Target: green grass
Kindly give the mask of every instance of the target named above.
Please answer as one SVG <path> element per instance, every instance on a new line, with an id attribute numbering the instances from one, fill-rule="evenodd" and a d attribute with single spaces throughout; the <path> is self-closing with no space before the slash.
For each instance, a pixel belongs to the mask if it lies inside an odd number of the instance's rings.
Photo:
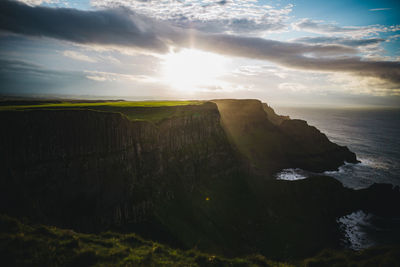
<path id="1" fill-rule="evenodd" d="M 49 226 L 39 225 L 28 225 L 8 216 L 0 215 L 0 257 L 2 266 L 283 266 L 294 266 L 289 264 L 270 261 L 259 255 L 250 256 L 246 258 L 237 258 L 229 259 L 216 255 L 203 253 L 195 249 L 185 251 L 173 248 L 154 242 L 143 239 L 135 234 L 124 234 L 112 232 L 106 232 L 98 234 L 85 234 Z"/>
<path id="2" fill-rule="evenodd" d="M 105 232 L 98 234 L 86 234 L 50 226 L 25 224 L 14 218 L 4 215 L 0 215 L 0 263 L 4 266 L 239 266 L 274 266 L 278 267 L 303 266 L 399 266 L 400 260 L 400 247 L 377 247 L 359 251 L 344 250 L 340 251 L 334 250 L 325 250 L 313 257 L 291 262 L 280 262 L 268 260 L 262 255 L 251 255 L 240 258 L 227 258 L 208 253 L 204 253 L 194 249 L 183 251 L 155 242 L 146 240 L 135 234 L 125 234 L 113 232 Z"/>
<path id="3" fill-rule="evenodd" d="M 145 121 L 158 122 L 168 118 L 189 115 L 193 114 L 193 110 L 188 107 L 193 106 L 198 106 L 204 104 L 204 101 L 112 101 L 108 102 L 80 102 L 44 103 L 25 105 L 24 104 L 18 105 L 8 105 L 0 106 L 0 111 L 21 111 L 44 110 L 89 110 L 118 113 L 122 114 L 132 121 Z"/>
<path id="4" fill-rule="evenodd" d="M 20 110 L 36 108 L 41 108 L 39 109 L 48 108 L 85 108 L 105 106 L 114 107 L 165 107 L 176 106 L 195 105 L 199 105 L 205 102 L 203 101 L 112 101 L 108 102 L 86 102 L 88 103 L 82 102 L 78 103 L 74 102 L 50 103 L 42 103 L 35 105 L 20 105 L 0 106 L 0 110 Z"/>

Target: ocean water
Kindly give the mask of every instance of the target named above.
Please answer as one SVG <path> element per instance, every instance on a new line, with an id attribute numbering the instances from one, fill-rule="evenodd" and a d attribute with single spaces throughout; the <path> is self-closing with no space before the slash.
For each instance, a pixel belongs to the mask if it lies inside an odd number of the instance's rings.
<path id="1" fill-rule="evenodd" d="M 322 132 L 326 134 L 330 140 L 338 144 L 347 146 L 352 151 L 356 153 L 357 157 L 361 162 L 360 164 L 346 164 L 339 168 L 339 171 L 331 172 L 324 172 L 328 175 L 334 177 L 343 183 L 347 187 L 358 189 L 367 187 L 376 182 L 381 183 L 389 183 L 395 185 L 400 185 L 400 109 L 325 109 L 303 108 L 276 108 L 276 113 L 284 115 L 288 115 L 293 119 L 302 119 L 307 121 L 309 125 L 315 126 Z M 298 170 L 292 173 L 305 176 L 310 175 L 305 172 Z"/>
<path id="2" fill-rule="evenodd" d="M 315 126 L 329 138 L 332 142 L 349 147 L 351 151 L 355 152 L 361 163 L 355 164 L 346 163 L 337 170 L 322 173 L 334 177 L 347 187 L 357 189 L 365 188 L 375 183 L 389 183 L 393 185 L 400 185 L 400 109 L 328 109 L 306 108 L 274 108 L 278 114 L 288 115 L 293 119 L 302 119 L 307 121 L 309 125 Z M 390 219 L 382 218 L 373 214 L 367 214 L 361 211 L 357 211 L 337 219 L 339 224 L 345 234 L 344 246 L 357 250 L 375 245 L 400 243 L 400 218 Z M 314 174 L 300 169 L 287 169 L 277 174 L 277 179 L 292 180 L 304 179 Z M 399 205 L 400 203 L 393 203 L 393 205 Z"/>

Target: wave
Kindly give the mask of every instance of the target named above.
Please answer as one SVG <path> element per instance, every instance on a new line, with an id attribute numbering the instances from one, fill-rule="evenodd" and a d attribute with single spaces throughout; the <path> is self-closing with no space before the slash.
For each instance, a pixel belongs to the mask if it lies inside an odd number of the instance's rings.
<path id="1" fill-rule="evenodd" d="M 375 242 L 368 236 L 367 231 L 368 228 L 372 228 L 374 227 L 371 222 L 372 215 L 364 213 L 364 212 L 360 210 L 339 218 L 337 221 L 339 223 L 340 227 L 344 233 L 344 237 L 343 242 L 345 247 L 347 247 L 351 249 L 358 250 L 364 249 L 375 245 Z"/>
<path id="2" fill-rule="evenodd" d="M 279 180 L 284 180 L 293 181 L 298 180 L 305 179 L 309 177 L 304 170 L 298 168 L 294 169 L 292 168 L 288 168 L 290 169 L 285 169 L 280 172 L 276 174 L 276 179 Z"/>
<path id="3" fill-rule="evenodd" d="M 376 159 L 378 158 L 360 158 L 361 163 L 359 163 L 363 166 L 366 166 L 378 169 L 384 170 L 388 170 L 392 167 L 392 163 L 391 163 L 386 160 L 387 161 Z"/>

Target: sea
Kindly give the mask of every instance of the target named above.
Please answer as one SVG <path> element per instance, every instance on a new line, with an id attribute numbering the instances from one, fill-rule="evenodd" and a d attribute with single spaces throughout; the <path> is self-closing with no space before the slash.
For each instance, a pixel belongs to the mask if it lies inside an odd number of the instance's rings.
<path id="1" fill-rule="evenodd" d="M 288 115 L 293 119 L 301 119 L 307 121 L 309 125 L 317 127 L 323 133 L 333 142 L 347 147 L 356 154 L 357 158 L 361 163 L 356 164 L 346 163 L 336 171 L 329 171 L 322 173 L 338 179 L 345 187 L 356 189 L 366 188 L 375 183 L 387 183 L 400 187 L 400 109 L 349 109 L 307 108 L 298 108 L 279 107 L 274 109 L 278 115 Z M 371 214 L 367 214 L 360 210 L 339 218 L 338 222 L 344 233 L 343 245 L 354 250 L 362 249 L 376 245 L 400 244 L 400 218 L 387 219 Z M 285 169 L 276 175 L 276 179 L 291 180 L 305 179 L 316 174 L 299 169 Z M 392 205 L 400 205 L 400 203 L 392 203 Z"/>

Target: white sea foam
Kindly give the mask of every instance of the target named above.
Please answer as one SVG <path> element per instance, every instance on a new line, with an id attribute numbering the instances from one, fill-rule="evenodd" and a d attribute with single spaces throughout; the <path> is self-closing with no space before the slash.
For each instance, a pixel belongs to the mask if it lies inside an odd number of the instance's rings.
<path id="1" fill-rule="evenodd" d="M 345 242 L 348 247 L 355 250 L 359 250 L 375 245 L 373 241 L 369 237 L 365 230 L 368 228 L 372 227 L 371 222 L 370 224 L 371 215 L 369 215 L 360 210 L 347 215 L 342 217 L 338 219 L 341 228 L 344 232 L 345 236 Z"/>
<path id="2" fill-rule="evenodd" d="M 392 167 L 392 164 L 390 162 L 386 162 L 383 160 L 382 160 L 375 158 L 362 158 L 358 160 L 362 161 L 361 162 L 361 166 L 362 165 L 374 168 L 383 170 L 387 170 L 391 168 L 389 167 Z"/>
<path id="3" fill-rule="evenodd" d="M 278 113 L 289 115 L 293 118 L 305 119 L 310 125 L 314 125 L 328 137 L 333 142 L 346 146 L 356 154 L 361 163 L 357 164 L 346 164 L 337 171 L 322 173 L 338 179 L 346 187 L 357 189 L 367 188 L 374 183 L 388 183 L 400 186 L 400 144 L 399 140 L 400 132 L 400 110 L 338 110 L 293 108 L 281 109 Z M 359 212 L 342 217 L 338 221 L 346 234 L 347 245 L 353 248 L 367 247 L 371 244 L 388 244 L 389 240 L 395 239 L 398 245 L 400 241 L 400 222 L 387 224 L 377 220 L 376 216 L 370 218 L 365 214 Z"/>
<path id="4" fill-rule="evenodd" d="M 297 168 L 295 169 L 291 168 L 289 169 L 285 169 L 280 172 L 276 175 L 276 179 L 279 180 L 287 180 L 292 181 L 304 179 L 308 177 L 303 170 Z"/>

